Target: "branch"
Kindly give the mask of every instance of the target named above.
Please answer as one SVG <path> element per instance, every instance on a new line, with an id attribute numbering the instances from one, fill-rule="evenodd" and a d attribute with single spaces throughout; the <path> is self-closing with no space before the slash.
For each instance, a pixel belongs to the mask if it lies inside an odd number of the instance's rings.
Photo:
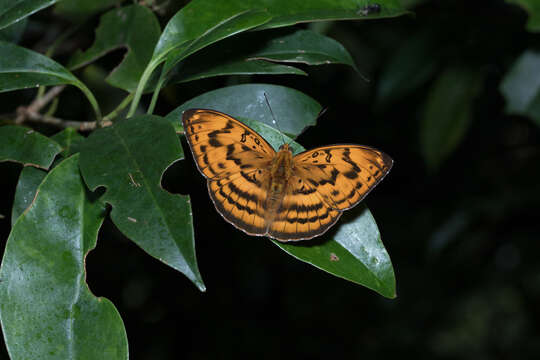
<path id="1" fill-rule="evenodd" d="M 29 106 L 25 107 L 19 107 L 17 111 L 17 117 L 15 120 L 15 124 L 22 124 L 26 119 L 26 115 L 33 114 L 37 113 L 46 105 L 63 91 L 66 85 L 61 85 L 59 86 L 55 86 L 44 95 L 35 99 Z"/>
<path id="2" fill-rule="evenodd" d="M 69 127 L 74 128 L 80 131 L 86 131 L 95 130 L 97 127 L 97 121 L 89 121 L 83 122 L 66 120 L 47 115 L 43 115 L 39 113 L 35 112 L 31 112 L 29 108 L 20 107 L 17 112 L 25 112 L 24 116 L 25 120 L 42 123 L 54 126 L 61 128 L 67 128 Z M 103 127 L 112 125 L 112 121 L 103 121 L 102 124 Z M 19 114 L 19 116 L 23 115 Z"/>

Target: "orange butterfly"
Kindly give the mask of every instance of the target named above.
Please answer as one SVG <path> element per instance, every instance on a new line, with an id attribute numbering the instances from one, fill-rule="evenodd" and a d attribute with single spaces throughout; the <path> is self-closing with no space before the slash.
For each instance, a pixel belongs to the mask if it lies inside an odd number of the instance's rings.
<path id="1" fill-rule="evenodd" d="M 389 156 L 373 148 L 359 145 L 330 145 L 303 152 L 294 156 L 288 144 L 282 145 L 278 152 L 256 132 L 236 119 L 218 111 L 201 109 L 191 109 L 184 112 L 182 119 L 186 137 L 199 170 L 207 179 L 208 190 L 218 212 L 229 222 L 249 235 L 266 236 L 282 241 L 290 241 L 310 239 L 323 234 L 338 220 L 344 210 L 354 207 L 378 184 L 391 169 L 393 161 Z"/>

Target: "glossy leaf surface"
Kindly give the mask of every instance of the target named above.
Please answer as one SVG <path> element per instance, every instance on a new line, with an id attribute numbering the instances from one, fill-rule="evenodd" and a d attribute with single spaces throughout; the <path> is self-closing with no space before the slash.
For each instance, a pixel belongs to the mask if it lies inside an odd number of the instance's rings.
<path id="1" fill-rule="evenodd" d="M 126 333 L 120 316 L 111 302 L 104 298 L 97 298 L 90 292 L 85 281 L 85 257 L 95 246 L 98 232 L 105 214 L 105 208 L 86 188 L 79 173 L 78 154 L 67 159 L 53 169 L 39 186 L 36 198 L 22 216 L 16 221 L 8 240 L 0 271 L 0 316 L 4 337 L 11 359 L 126 359 L 128 354 Z"/>
<path id="2" fill-rule="evenodd" d="M 208 92 L 188 101 L 168 114 L 166 118 L 173 122 L 177 126 L 181 126 L 181 115 L 183 111 L 192 108 L 204 108 L 218 110 L 234 117 L 254 119 L 274 127 L 272 116 L 264 96 L 265 92 L 279 126 L 283 132 L 293 137 L 297 136 L 307 127 L 315 124 L 317 116 L 320 112 L 322 107 L 312 98 L 296 90 L 286 87 L 268 84 L 247 84 L 227 87 Z"/>
<path id="3" fill-rule="evenodd" d="M 57 2 L 59 0 L 0 0 L 0 30 L 19 21 L 42 9 L 43 9 Z"/>
<path id="4" fill-rule="evenodd" d="M 12 161 L 19 162 L 23 164 L 47 169 L 52 163 L 55 157 L 62 149 L 59 144 L 47 137 L 29 128 L 18 126 L 8 125 L 0 127 L 0 161 Z"/>
<path id="5" fill-rule="evenodd" d="M 187 81 L 214 76 L 225 75 L 288 73 L 293 74 L 306 74 L 302 71 L 292 67 L 277 64 L 273 62 L 302 63 L 313 65 L 340 63 L 356 68 L 352 58 L 343 46 L 334 40 L 312 31 L 304 30 L 284 31 L 252 32 L 240 35 L 220 42 L 201 51 L 186 59 L 171 82 Z"/>
<path id="6" fill-rule="evenodd" d="M 160 183 L 162 174 L 173 162 L 183 159 L 183 152 L 178 138 L 170 122 L 158 117 L 150 116 L 143 116 L 118 122 L 112 126 L 95 131 L 87 138 L 81 151 L 81 171 L 88 186 L 93 190 L 101 186 L 106 187 L 106 192 L 101 199 L 112 205 L 111 218 L 121 232 L 152 256 L 184 274 L 204 292 L 205 288 L 197 266 L 194 244 L 190 201 L 188 196 L 170 194 L 162 188 Z"/>

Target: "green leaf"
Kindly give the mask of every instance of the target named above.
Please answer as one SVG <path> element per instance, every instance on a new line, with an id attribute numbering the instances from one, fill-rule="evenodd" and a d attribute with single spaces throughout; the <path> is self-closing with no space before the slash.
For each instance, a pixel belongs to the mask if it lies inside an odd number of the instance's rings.
<path id="1" fill-rule="evenodd" d="M 295 31 L 269 40 L 266 44 L 252 54 L 248 55 L 249 58 L 256 59 L 262 59 L 280 62 L 303 63 L 311 65 L 330 64 L 346 64 L 356 69 L 353 59 L 346 49 L 338 42 L 330 38 L 313 31 L 305 30 L 295 30 Z"/>
<path id="2" fill-rule="evenodd" d="M 508 113 L 517 114 L 530 117 L 535 121 L 537 125 L 540 125 L 540 73 L 538 70 L 540 67 L 540 52 L 527 50 L 516 60 L 502 81 L 500 89 L 506 100 L 506 106 L 505 111 Z"/>
<path id="3" fill-rule="evenodd" d="M 273 240 L 274 243 L 289 254 L 300 260 L 308 263 L 331 274 L 364 286 L 375 291 L 388 298 L 396 298 L 395 277 L 390 258 L 382 242 L 377 225 L 370 211 L 364 205 L 348 211 L 344 214 L 334 228 L 320 238 L 296 243 L 284 243 Z"/>
<path id="4" fill-rule="evenodd" d="M 520 6 L 530 14 L 528 19 L 527 26 L 528 31 L 533 32 L 540 32 L 540 2 L 537 0 L 505 0 L 509 3 L 513 3 Z"/>
<path id="5" fill-rule="evenodd" d="M 198 269 L 195 254 L 190 201 L 188 196 L 173 195 L 164 190 L 160 183 L 162 174 L 173 162 L 183 159 L 184 155 L 178 138 L 170 122 L 156 116 L 140 116 L 129 120 L 119 121 L 112 126 L 95 131 L 86 140 L 81 151 L 80 168 L 86 182 L 92 190 L 102 185 L 108 189 L 101 200 L 112 205 L 111 218 L 120 231 L 136 243 L 149 254 L 175 269 L 183 273 L 204 292 L 205 288 Z"/>
<path id="6" fill-rule="evenodd" d="M 330 64 L 335 63 L 346 64 L 356 69 L 355 65 L 351 56 L 342 45 L 332 39 L 312 31 L 296 30 L 284 32 L 268 31 L 242 34 L 215 44 L 187 58 L 181 65 L 171 82 L 180 82 L 222 75 L 261 74 L 279 74 L 286 73 L 303 75 L 306 73 L 296 68 L 275 64 L 267 61 L 294 63 L 303 63 L 311 65 Z"/>
<path id="7" fill-rule="evenodd" d="M 151 57 L 152 52 L 159 38 L 160 32 L 159 22 L 152 11 L 145 7 L 136 5 L 110 10 L 101 17 L 100 24 L 96 31 L 95 42 L 87 51 L 75 53 L 68 66 L 72 70 L 77 69 L 120 47 L 126 47 L 127 53 L 120 64 L 116 67 L 106 79 L 107 83 L 130 92 L 134 91 L 143 72 Z"/>
<path id="8" fill-rule="evenodd" d="M 97 13 L 114 5 L 123 2 L 120 0 L 71 0 L 67 1 L 60 1 L 55 7 L 55 13 L 64 17 L 75 23 L 83 22 L 85 19 Z"/>
<path id="9" fill-rule="evenodd" d="M 315 124 L 317 116 L 321 110 L 321 106 L 312 98 L 296 90 L 281 86 L 266 84 L 246 84 L 227 87 L 211 91 L 203 94 L 188 101 L 168 114 L 166 118 L 173 122 L 177 127 L 181 125 L 181 116 L 184 110 L 192 108 L 205 108 L 217 110 L 238 118 L 246 118 L 255 119 L 275 127 L 272 117 L 264 96 L 266 93 L 280 130 L 292 137 L 296 137 L 307 127 Z"/>
<path id="10" fill-rule="evenodd" d="M 12 228 L 15 224 L 15 223 L 19 217 L 30 205 L 34 199 L 38 187 L 47 174 L 45 171 L 32 167 L 25 167 L 21 171 L 17 185 L 12 209 L 11 222 Z"/>
<path id="11" fill-rule="evenodd" d="M 18 126 L 9 125 L 0 127 L 0 162 L 5 161 L 13 161 L 32 166 L 48 169 L 55 157 L 62 149 L 60 145 L 54 141 L 29 128 Z"/>
<path id="12" fill-rule="evenodd" d="M 105 208 L 84 186 L 79 171 L 77 154 L 57 166 L 48 174 L 39 187 L 37 196 L 30 206 L 16 222 L 8 239 L 0 271 L 0 317 L 6 345 L 11 359 L 127 359 L 128 353 L 126 333 L 120 316 L 112 303 L 104 298 L 97 298 L 92 295 L 85 281 L 85 256 L 95 247 L 98 231 L 104 218 Z"/>
<path id="13" fill-rule="evenodd" d="M 51 137 L 51 139 L 57 142 L 63 148 L 61 155 L 66 158 L 80 151 L 80 149 L 85 139 L 82 135 L 81 135 L 73 128 L 66 128 L 66 129 L 58 133 Z"/>
<path id="14" fill-rule="evenodd" d="M 458 146 L 465 134 L 471 122 L 473 102 L 480 88 L 481 81 L 483 77 L 481 73 L 459 68 L 449 68 L 439 76 L 432 87 L 426 100 L 424 108 L 420 132 L 420 137 L 423 156 L 429 168 L 434 169 L 440 166 L 441 162 Z"/>
<path id="15" fill-rule="evenodd" d="M 322 0 L 312 0 L 308 2 L 301 0 L 275 0 L 268 3 L 264 4 L 268 11 L 272 16 L 272 20 L 258 28 L 274 28 L 292 25 L 303 22 L 334 20 L 359 20 L 394 17 L 406 14 L 399 0 L 379 0 L 375 2 L 379 5 L 379 11 L 366 11 L 366 6 L 373 3 L 369 1 L 349 0 L 334 1 Z M 239 5 L 243 3 L 246 6 L 254 7 L 261 4 L 256 0 L 244 1 L 240 0 L 230 1 Z"/>
<path id="16" fill-rule="evenodd" d="M 8 42 L 0 41 L 0 53 L 3 55 L 0 58 L 0 92 L 47 85 L 71 84 L 79 87 L 83 84 L 61 65 L 47 57 L 35 52 Z"/>
<path id="17" fill-rule="evenodd" d="M 1 92 L 48 85 L 70 84 L 79 88 L 85 95 L 91 104 L 96 114 L 96 118 L 100 121 L 101 115 L 99 107 L 95 98 L 88 88 L 60 64 L 43 55 L 8 42 L 0 41 L 0 54 L 4 54 L 0 58 L 0 92 Z"/>
<path id="18" fill-rule="evenodd" d="M 38 11 L 56 3 L 59 0 L 0 0 L 0 30 L 23 19 Z"/>

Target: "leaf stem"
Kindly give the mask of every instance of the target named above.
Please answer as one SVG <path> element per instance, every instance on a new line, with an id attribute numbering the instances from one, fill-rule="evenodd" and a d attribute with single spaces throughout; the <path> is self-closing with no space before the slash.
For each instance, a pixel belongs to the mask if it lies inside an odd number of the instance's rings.
<path id="1" fill-rule="evenodd" d="M 115 109 L 105 116 L 102 119 L 104 123 L 110 121 L 118 116 L 121 111 L 131 102 L 134 96 L 134 93 L 130 93 Z"/>

